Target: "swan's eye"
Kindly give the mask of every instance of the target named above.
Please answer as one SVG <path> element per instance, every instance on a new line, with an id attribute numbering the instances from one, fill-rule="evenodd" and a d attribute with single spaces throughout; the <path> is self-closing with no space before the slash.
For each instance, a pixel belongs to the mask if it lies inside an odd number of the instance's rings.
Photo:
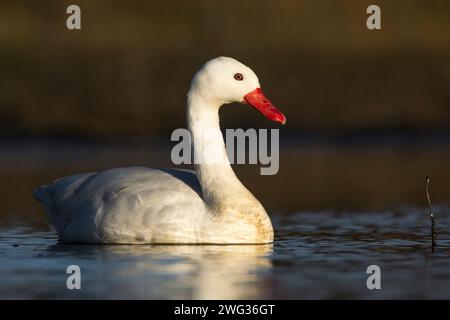
<path id="1" fill-rule="evenodd" d="M 234 75 L 234 79 L 240 81 L 244 80 L 243 79 L 243 75 L 241 73 L 237 73 Z"/>

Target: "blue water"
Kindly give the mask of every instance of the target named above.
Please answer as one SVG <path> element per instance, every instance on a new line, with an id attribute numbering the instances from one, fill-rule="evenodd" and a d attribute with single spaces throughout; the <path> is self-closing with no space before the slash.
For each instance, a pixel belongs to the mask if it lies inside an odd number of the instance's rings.
<path id="1" fill-rule="evenodd" d="M 23 221 L 17 223 L 11 218 L 0 221 L 0 299 L 60 298 L 65 299 L 91 298 L 150 299 L 318 299 L 445 298 L 450 298 L 450 210 L 447 206 L 436 207 L 438 242 L 435 254 L 431 253 L 430 223 L 425 210 L 420 208 L 404 208 L 383 212 L 304 212 L 287 215 L 271 214 L 276 232 L 276 241 L 271 245 L 218 246 L 214 245 L 185 246 L 169 245 L 62 245 L 58 243 L 56 235 L 44 221 Z M 66 269 L 68 265 L 78 265 L 81 269 L 81 290 L 68 290 L 66 284 L 67 276 Z M 381 270 L 381 290 L 369 290 L 366 285 L 368 265 L 378 265 Z"/>

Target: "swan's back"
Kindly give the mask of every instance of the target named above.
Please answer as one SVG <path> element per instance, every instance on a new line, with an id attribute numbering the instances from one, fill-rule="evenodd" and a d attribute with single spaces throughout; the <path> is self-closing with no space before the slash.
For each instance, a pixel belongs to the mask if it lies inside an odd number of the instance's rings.
<path id="1" fill-rule="evenodd" d="M 44 204 L 50 220 L 62 241 L 67 242 L 106 243 L 127 243 L 172 242 L 173 239 L 165 239 L 166 235 L 174 234 L 166 231 L 176 228 L 180 238 L 194 237 L 191 233 L 198 229 L 194 226 L 204 220 L 204 206 L 201 195 L 201 189 L 194 171 L 170 169 L 154 169 L 138 167 L 131 167 L 106 170 L 98 173 L 89 173 L 79 174 L 58 179 L 52 184 L 36 189 L 34 194 L 37 199 Z"/>

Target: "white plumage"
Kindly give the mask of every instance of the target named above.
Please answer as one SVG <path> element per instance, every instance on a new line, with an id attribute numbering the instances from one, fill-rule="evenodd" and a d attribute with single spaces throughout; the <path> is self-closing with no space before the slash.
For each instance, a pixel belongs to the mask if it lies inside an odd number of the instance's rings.
<path id="1" fill-rule="evenodd" d="M 182 243 L 268 243 L 273 241 L 273 229 L 269 218 L 263 207 L 236 177 L 229 163 L 219 125 L 218 109 L 225 103 L 246 101 L 271 119 L 284 123 L 285 119 L 261 93 L 260 102 L 254 92 L 260 86 L 257 77 L 250 69 L 232 58 L 220 57 L 210 61 L 194 76 L 188 96 L 187 119 L 192 136 L 195 153 L 202 155 L 203 162 L 195 166 L 196 171 L 172 169 L 154 169 L 139 167 L 120 168 L 107 170 L 97 173 L 85 173 L 62 178 L 47 186 L 43 186 L 34 191 L 35 197 L 44 204 L 50 220 L 57 232 L 61 241 L 69 243 Z M 238 73 L 244 76 L 239 81 L 233 76 Z"/>

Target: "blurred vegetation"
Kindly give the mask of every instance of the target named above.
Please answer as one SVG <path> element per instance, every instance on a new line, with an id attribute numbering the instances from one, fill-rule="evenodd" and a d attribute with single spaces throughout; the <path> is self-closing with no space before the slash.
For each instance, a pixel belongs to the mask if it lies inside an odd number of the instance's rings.
<path id="1" fill-rule="evenodd" d="M 267 94 L 287 116 L 288 122 L 284 132 L 317 132 L 340 133 L 383 130 L 450 131 L 450 2 L 413 0 L 375 1 L 382 8 L 382 31 L 370 31 L 365 28 L 366 8 L 373 1 L 326 1 L 304 0 L 252 1 L 117 1 L 1 0 L 0 5 L 0 135 L 54 136 L 58 135 L 102 138 L 165 135 L 173 129 L 184 126 L 184 111 L 185 97 L 192 75 L 205 60 L 221 55 L 231 56 L 247 64 L 256 71 Z M 248 107 L 231 107 L 222 113 L 224 127 L 269 126 L 268 122 Z M 66 6 L 77 3 L 82 9 L 82 31 L 70 31 L 65 28 Z"/>
<path id="2" fill-rule="evenodd" d="M 0 189 L 4 196 L 0 204 L 0 214 L 43 213 L 40 205 L 32 199 L 30 190 L 57 177 L 74 173 L 127 165 L 167 166 L 170 162 L 170 146 L 167 137 L 174 128 L 185 127 L 185 97 L 192 76 L 205 61 L 220 55 L 232 56 L 250 66 L 258 74 L 265 92 L 287 116 L 288 122 L 283 129 L 280 173 L 275 176 L 259 177 L 259 166 L 235 166 L 238 175 L 267 208 L 285 210 L 332 208 L 375 208 L 402 204 L 425 205 L 424 177 L 429 174 L 433 180 L 432 199 L 438 203 L 449 202 L 450 68 L 450 1 L 418 0 L 375 1 L 382 9 L 382 31 L 369 31 L 366 27 L 366 9 L 373 1 L 337 0 L 218 1 L 206 0 L 187 1 L 49 0 L 1 0 L 0 5 Z M 250 108 L 234 105 L 223 109 L 221 122 L 224 127 L 263 127 L 276 126 Z M 356 149 L 343 146 L 312 146 L 297 137 L 296 133 L 323 133 L 329 137 L 354 135 L 363 142 Z M 66 7 L 71 4 L 79 4 L 82 11 L 82 31 L 69 31 L 66 27 Z M 393 147 L 367 145 L 364 132 L 399 134 L 400 140 L 388 138 Z M 85 141 L 72 143 L 67 137 L 107 140 L 126 139 L 125 143 L 114 147 Z M 421 133 L 446 133 L 439 148 L 430 145 L 431 139 L 420 140 Z M 63 137 L 43 144 L 36 137 Z M 20 141 L 8 137 L 31 137 Z"/>

